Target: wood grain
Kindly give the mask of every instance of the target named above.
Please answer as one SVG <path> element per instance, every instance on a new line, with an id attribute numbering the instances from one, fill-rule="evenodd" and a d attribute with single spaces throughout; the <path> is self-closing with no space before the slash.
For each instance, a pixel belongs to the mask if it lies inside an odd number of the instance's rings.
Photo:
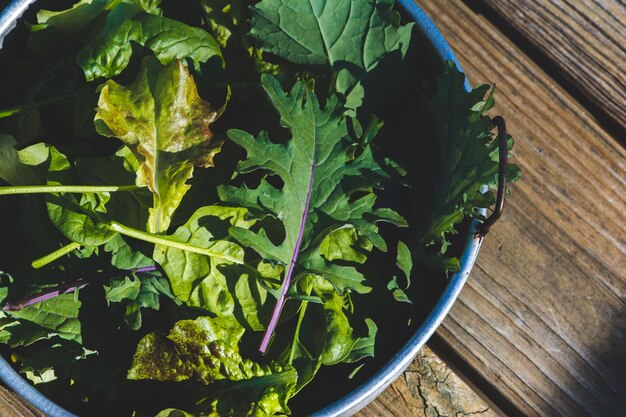
<path id="1" fill-rule="evenodd" d="M 626 406 L 626 357 L 623 352 L 626 341 L 626 152 L 550 79 L 482 17 L 474 14 L 461 1 L 419 1 L 421 5 L 435 21 L 458 55 L 470 79 L 476 82 L 488 80 L 498 84 L 498 111 L 507 118 L 509 129 L 516 138 L 515 161 L 523 168 L 523 180 L 514 186 L 504 218 L 486 239 L 467 287 L 440 331 L 445 342 L 485 381 L 514 407 L 511 412 L 528 416 L 622 416 Z"/>
<path id="2" fill-rule="evenodd" d="M 0 385 L 0 417 L 46 417 L 44 414 L 36 410 L 25 402 L 22 398 L 18 396 L 4 387 Z"/>
<path id="3" fill-rule="evenodd" d="M 572 85 L 622 127 L 622 132 L 626 131 L 626 6 L 622 0 L 471 0 L 468 4 L 484 4 L 503 18 L 507 26 L 515 30 L 536 48 L 558 73 L 570 81 Z"/>
<path id="4" fill-rule="evenodd" d="M 402 376 L 375 401 L 365 409 L 355 415 L 358 417 L 428 417 L 447 416 L 462 417 L 466 416 L 497 417 L 496 413 L 486 404 L 484 400 L 455 373 L 428 347 L 424 347 Z"/>

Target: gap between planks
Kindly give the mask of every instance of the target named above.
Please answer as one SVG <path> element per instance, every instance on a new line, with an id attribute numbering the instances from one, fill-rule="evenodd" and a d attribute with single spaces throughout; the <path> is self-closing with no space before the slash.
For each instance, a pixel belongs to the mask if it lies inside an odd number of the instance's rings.
<path id="1" fill-rule="evenodd" d="M 626 51 L 626 4 L 617 0 L 462 0 L 477 12 L 483 14 L 539 64 L 589 110 L 613 136 L 624 144 L 626 140 Z"/>

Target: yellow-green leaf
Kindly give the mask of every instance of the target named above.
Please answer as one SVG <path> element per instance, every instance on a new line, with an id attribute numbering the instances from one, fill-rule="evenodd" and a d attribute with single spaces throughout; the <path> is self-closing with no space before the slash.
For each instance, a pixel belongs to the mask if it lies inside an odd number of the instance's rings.
<path id="1" fill-rule="evenodd" d="M 220 149 L 221 143 L 213 139 L 209 126 L 217 117 L 210 104 L 200 98 L 193 78 L 186 67 L 178 60 L 164 67 L 155 58 L 145 58 L 137 77 L 128 87 L 110 80 L 102 86 L 95 120 L 98 132 L 103 135 L 118 138 L 129 147 L 140 163 L 137 175 L 137 186 L 147 186 L 152 192 L 154 197 L 147 228 L 149 232 L 159 233 L 167 231 L 173 214 L 190 186 L 185 182 L 193 176 L 194 166 L 208 167 L 213 165 L 213 157 Z"/>

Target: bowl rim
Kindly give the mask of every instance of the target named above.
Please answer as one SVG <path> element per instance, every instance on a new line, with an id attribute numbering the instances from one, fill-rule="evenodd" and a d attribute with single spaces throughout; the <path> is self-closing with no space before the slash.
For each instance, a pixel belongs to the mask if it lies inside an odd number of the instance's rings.
<path id="1" fill-rule="evenodd" d="M 376 398 L 403 373 L 443 321 L 458 298 L 472 269 L 481 246 L 483 237 L 477 232 L 481 222 L 475 219 L 471 223 L 465 238 L 464 247 L 460 260 L 460 270 L 451 276 L 447 285 L 429 314 L 422 324 L 408 341 L 373 376 L 339 400 L 317 412 L 313 413 L 308 417 L 350 417 L 366 406 Z M 435 50 L 441 62 L 451 61 L 455 64 L 459 71 L 463 72 L 461 65 L 443 35 L 430 18 L 413 0 L 396 0 L 396 2 L 416 24 L 416 28 L 425 39 L 429 41 Z M 471 86 L 467 77 L 465 77 L 465 91 L 471 91 Z M 487 210 L 482 208 L 479 213 L 486 217 Z"/>
<path id="2" fill-rule="evenodd" d="M 467 279 L 474 264 L 483 239 L 477 232 L 480 222 L 474 219 L 470 226 L 465 239 L 464 249 L 460 261 L 460 270 L 451 276 L 448 283 L 431 312 L 414 334 L 392 358 L 370 378 L 341 399 L 310 415 L 310 417 L 348 417 L 353 415 L 372 401 L 388 387 L 395 379 L 401 375 L 442 322 L 456 301 Z M 0 355 L 0 380 L 34 406 L 51 417 L 79 417 L 50 400 L 18 374 L 4 358 Z M 413 0 L 396 0 L 397 3 L 416 24 L 416 28 L 433 46 L 441 62 L 453 61 L 461 72 L 461 66 L 447 42 L 434 23 Z M 4 38 L 16 25 L 17 21 L 35 0 L 13 0 L 0 14 L 0 50 Z M 464 86 L 468 92 L 471 88 L 467 77 Z M 486 210 L 482 209 L 481 214 L 486 215 Z"/>

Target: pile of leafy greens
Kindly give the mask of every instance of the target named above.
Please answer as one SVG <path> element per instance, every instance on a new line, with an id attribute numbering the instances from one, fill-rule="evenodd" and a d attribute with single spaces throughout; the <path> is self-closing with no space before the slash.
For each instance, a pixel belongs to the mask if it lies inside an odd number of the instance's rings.
<path id="1" fill-rule="evenodd" d="M 153 0 L 83 0 L 60 11 L 40 10 L 6 40 L 0 59 L 5 72 L 0 97 L 0 220 L 3 229 L 0 268 L 0 340 L 3 354 L 17 370 L 53 400 L 82 416 L 284 416 L 292 413 L 288 402 L 302 389 L 314 408 L 326 403 L 306 393 L 331 365 L 352 378 L 386 340 L 403 341 L 402 331 L 391 332 L 419 315 L 420 283 L 459 269 L 453 235 L 493 204 L 493 187 L 497 184 L 498 150 L 488 112 L 494 105 L 493 90 L 483 84 L 466 93 L 465 78 L 452 63 L 442 66 L 420 49 L 413 23 L 403 23 L 391 0 L 343 0 L 332 2 L 305 2 L 298 0 L 207 0 L 172 2 Z M 336 383 L 316 388 L 325 397 Z M 307 412 L 296 397 L 295 415 Z M 509 179 L 517 179 L 518 168 L 509 166 Z"/>

